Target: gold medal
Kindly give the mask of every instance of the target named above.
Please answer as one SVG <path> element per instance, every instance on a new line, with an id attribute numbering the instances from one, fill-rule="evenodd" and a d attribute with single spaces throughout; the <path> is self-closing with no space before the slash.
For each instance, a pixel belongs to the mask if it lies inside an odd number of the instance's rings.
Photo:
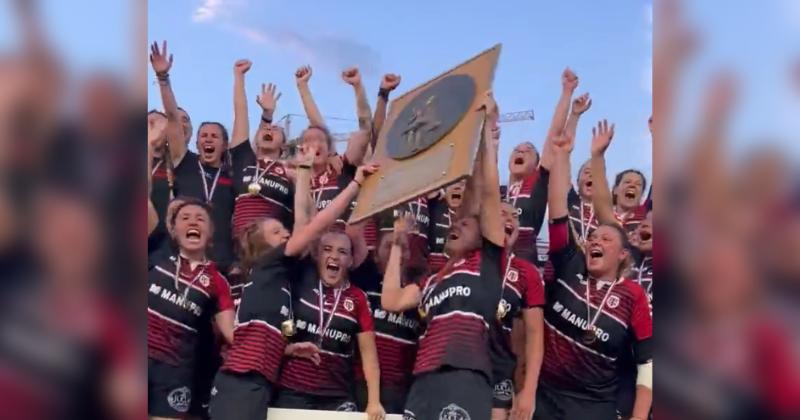
<path id="1" fill-rule="evenodd" d="M 281 323 L 281 330 L 283 335 L 288 338 L 296 334 L 294 321 L 291 319 L 287 319 Z"/>
<path id="2" fill-rule="evenodd" d="M 261 190 L 261 186 L 258 182 L 253 182 L 248 185 L 248 192 L 252 195 L 257 195 L 259 194 Z"/>
<path id="3" fill-rule="evenodd" d="M 508 310 L 504 304 L 505 300 L 501 300 L 498 304 L 496 315 L 498 320 L 502 320 L 507 314 Z"/>
<path id="4" fill-rule="evenodd" d="M 595 341 L 596 343 L 597 337 L 595 332 L 595 328 L 596 327 L 592 326 L 588 329 L 584 330 L 582 338 L 583 343 L 586 345 L 592 345 Z"/>
<path id="5" fill-rule="evenodd" d="M 418 308 L 418 312 L 421 319 L 423 319 L 426 317 L 427 313 L 423 308 L 424 307 L 420 306 Z"/>

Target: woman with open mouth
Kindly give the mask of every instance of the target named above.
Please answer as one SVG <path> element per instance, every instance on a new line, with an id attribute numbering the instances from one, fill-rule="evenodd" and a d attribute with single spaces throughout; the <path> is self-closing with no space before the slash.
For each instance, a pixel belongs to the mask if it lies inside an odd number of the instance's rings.
<path id="1" fill-rule="evenodd" d="M 545 354 L 540 375 L 534 419 L 588 418 L 602 420 L 617 419 L 620 385 L 619 371 L 629 366 L 626 361 L 635 360 L 636 379 L 635 402 L 631 413 L 621 413 L 627 418 L 642 420 L 648 418 L 652 397 L 652 322 L 647 295 L 638 283 L 622 278 L 631 253 L 627 233 L 617 224 L 603 224 L 591 233 L 581 248 L 573 231 L 569 228 L 567 198 L 570 181 L 569 157 L 574 145 L 574 137 L 561 134 L 553 140 L 554 161 L 550 177 L 549 195 L 550 229 L 550 258 L 553 263 L 557 280 L 546 284 L 547 303 L 544 310 L 545 336 Z M 605 122 L 594 131 L 593 148 L 603 142 L 607 143 L 614 134 Z"/>
<path id="2" fill-rule="evenodd" d="M 491 140 L 492 130 L 497 124 L 498 110 L 490 91 L 481 100 L 481 107 L 486 113 L 481 151 L 466 190 L 472 197 L 467 197 L 461 207 L 461 217 L 454 221 L 447 239 L 446 252 L 451 258 L 441 270 L 417 284 L 402 285 L 400 263 L 402 252 L 401 244 L 393 244 L 383 284 L 381 303 L 384 310 L 399 313 L 416 307 L 427 330 L 420 338 L 414 369 L 414 381 L 409 391 L 404 414 L 405 419 L 465 418 L 489 419 L 492 411 L 492 365 L 490 357 L 489 325 L 496 323 L 501 290 L 500 267 L 505 237 L 500 214 L 500 195 L 496 148 Z"/>
<path id="3" fill-rule="evenodd" d="M 233 303 L 227 282 L 217 269 L 216 264 L 207 259 L 207 252 L 213 233 L 210 210 L 204 202 L 185 198 L 177 207 L 169 224 L 172 237 L 176 244 L 177 254 L 159 255 L 150 261 L 148 279 L 148 414 L 157 418 L 185 418 L 192 403 L 193 376 L 200 362 L 196 358 L 199 331 L 212 321 L 228 343 L 233 342 Z"/>
<path id="4" fill-rule="evenodd" d="M 349 281 L 349 273 L 353 260 L 353 248 L 350 238 L 343 232 L 329 229 L 317 242 L 310 258 L 300 261 L 291 289 L 291 309 L 294 332 L 291 336 L 277 381 L 279 388 L 273 405 L 280 408 L 344 411 L 357 411 L 352 389 L 353 381 L 353 355 L 357 345 L 368 389 L 368 400 L 366 411 L 370 420 L 382 419 L 385 413 L 380 403 L 379 370 L 377 358 L 373 322 L 365 293 Z M 356 195 L 365 178 L 377 170 L 377 165 L 361 166 L 350 184 L 319 215 L 326 215 L 325 222 L 330 226 Z M 315 149 L 310 148 L 309 162 L 315 159 Z"/>
<path id="5" fill-rule="evenodd" d="M 449 258 L 445 251 L 446 240 L 453 220 L 462 202 L 466 185 L 466 180 L 461 180 L 446 187 L 439 197 L 429 200 L 429 210 L 431 217 L 428 236 L 429 243 L 428 266 L 430 273 L 436 273 L 444 266 Z"/>
<path id="6" fill-rule="evenodd" d="M 494 385 L 492 419 L 497 420 L 529 420 L 533 412 L 536 390 L 544 350 L 542 311 L 545 301 L 543 283 L 540 275 L 535 265 L 512 252 L 513 246 L 519 235 L 519 219 L 515 208 L 509 203 L 502 203 L 500 216 L 503 221 L 506 249 L 501 267 L 502 283 L 501 297 L 497 315 L 498 323 L 492 326 L 492 340 L 491 353 Z M 517 359 L 512 349 L 512 332 L 515 328 L 519 330 L 514 336 L 523 338 L 517 342 L 522 351 L 524 369 L 521 382 L 517 383 L 519 389 L 515 391 L 514 376 L 517 366 Z"/>
<path id="7" fill-rule="evenodd" d="M 252 223 L 244 233 L 241 260 L 247 281 L 239 308 L 233 342 L 215 382 L 215 388 L 210 407 L 211 419 L 264 419 L 269 405 L 275 394 L 284 355 L 312 362 L 320 362 L 324 356 L 314 343 L 300 341 L 286 345 L 304 330 L 299 327 L 302 318 L 295 316 L 291 294 L 302 286 L 295 273 L 312 262 L 306 256 L 309 246 L 327 229 L 331 226 L 357 193 L 364 177 L 375 171 L 375 167 L 361 168 L 354 181 L 329 207 L 312 218 L 310 191 L 311 164 L 316 151 L 310 148 L 298 151 L 298 163 L 296 175 L 296 192 L 294 200 L 296 219 L 292 233 L 276 219 L 265 218 Z M 376 413 L 378 408 L 371 407 Z M 324 371 L 326 366 L 319 366 Z"/>
<path id="8" fill-rule="evenodd" d="M 277 103 L 281 95 L 273 84 L 262 85 L 262 90 L 256 101 L 262 110 L 254 142 L 250 142 L 250 127 L 245 89 L 245 75 L 253 64 L 248 60 L 238 60 L 234 65 L 234 122 L 230 147 L 230 154 L 233 168 L 235 202 L 232 219 L 232 235 L 236 243 L 248 226 L 255 221 L 265 218 L 271 218 L 280 221 L 282 225 L 291 227 L 293 223 L 294 185 L 287 162 L 281 160 L 286 141 L 283 129 L 272 122 Z"/>

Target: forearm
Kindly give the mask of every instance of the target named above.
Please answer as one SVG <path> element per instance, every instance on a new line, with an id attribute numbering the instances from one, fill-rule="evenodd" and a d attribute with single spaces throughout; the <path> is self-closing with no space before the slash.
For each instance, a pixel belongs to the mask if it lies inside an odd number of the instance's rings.
<path id="1" fill-rule="evenodd" d="M 548 192 L 548 199 L 549 217 L 551 221 L 568 215 L 568 194 L 570 186 L 570 170 L 569 153 L 560 150 L 553 153 L 553 166 L 550 173 Z"/>
<path id="2" fill-rule="evenodd" d="M 311 126 L 312 125 L 322 127 L 326 127 L 323 117 L 314 100 L 309 87 L 307 83 L 298 83 L 298 89 L 305 112 Z"/>
<path id="3" fill-rule="evenodd" d="M 537 388 L 540 371 L 544 353 L 544 345 L 543 326 L 541 309 L 535 308 L 526 311 L 525 318 L 525 362 L 525 376 L 523 390 L 528 393 L 535 393 Z M 527 313 L 530 311 L 538 311 L 538 315 L 531 313 Z"/>
<path id="4" fill-rule="evenodd" d="M 652 401 L 652 390 L 642 385 L 637 385 L 634 405 L 632 413 L 632 418 L 644 420 L 648 419 Z"/>
<path id="5" fill-rule="evenodd" d="M 614 215 L 611 192 L 608 185 L 604 155 L 592 156 L 590 163 L 590 168 L 593 181 L 592 186 L 593 190 L 592 199 L 593 208 L 600 223 L 616 223 L 616 219 Z"/>
<path id="6" fill-rule="evenodd" d="M 159 218 L 156 210 L 151 200 L 148 200 L 148 237 L 154 231 L 158 224 Z"/>
<path id="7" fill-rule="evenodd" d="M 388 91 L 385 97 L 380 95 L 379 94 L 376 104 L 373 120 L 373 130 L 371 134 L 370 144 L 373 150 L 374 151 L 378 138 L 381 129 L 385 121 L 387 109 L 388 95 Z"/>
<path id="8" fill-rule="evenodd" d="M 467 180 L 465 187 L 461 205 L 457 210 L 457 219 L 465 217 L 478 217 L 480 214 L 480 193 L 482 189 L 483 181 L 483 157 L 482 144 L 480 144 L 473 167 L 473 173 Z"/>
<path id="9" fill-rule="evenodd" d="M 557 103 L 553 117 L 548 132 L 547 138 L 553 138 L 561 134 L 565 128 L 565 124 L 569 113 L 572 91 L 568 89 L 562 89 L 561 95 Z"/>
<path id="10" fill-rule="evenodd" d="M 348 161 L 351 165 L 358 166 L 362 164 L 367 151 L 367 148 L 369 144 L 370 136 L 368 129 L 353 134 L 348 141 L 347 148 L 345 152 Z"/>
<path id="11" fill-rule="evenodd" d="M 491 129 L 496 123 L 496 121 L 487 121 L 484 127 L 484 154 L 482 162 L 482 174 L 480 218 L 481 224 L 481 229 L 484 236 L 497 246 L 504 246 L 505 238 L 502 219 L 499 217 L 501 199 L 499 185 L 499 178 L 497 160 L 497 152 L 495 147 L 489 139 L 491 138 Z"/>
<path id="12" fill-rule="evenodd" d="M 333 224 L 341 214 L 343 214 L 357 194 L 360 188 L 359 184 L 354 180 L 348 184 L 348 186 L 337 195 L 330 205 L 317 214 L 313 219 L 310 225 L 314 231 L 321 230 Z"/>
<path id="13" fill-rule="evenodd" d="M 375 347 L 374 333 L 361 333 L 370 336 L 359 341 L 360 345 L 360 350 L 362 361 L 362 366 L 367 384 L 368 404 L 375 404 L 380 403 L 380 370 L 377 355 L 377 351 Z"/>
<path id="14" fill-rule="evenodd" d="M 186 147 L 182 125 L 180 119 L 178 106 L 171 86 L 171 82 L 168 76 L 159 76 L 159 81 L 162 103 L 167 120 L 167 139 L 169 146 L 170 157 L 173 163 L 177 165 L 183 157 L 186 151 Z"/>
<path id="15" fill-rule="evenodd" d="M 154 152 L 151 146 L 148 143 L 147 152 L 147 193 L 149 198 L 152 192 L 152 184 L 153 168 L 152 170 L 154 156 Z"/>
<path id="16" fill-rule="evenodd" d="M 363 84 L 359 83 L 354 88 L 356 99 L 358 123 L 359 123 L 359 129 L 371 132 L 372 126 L 372 114 L 365 90 Z"/>
<path id="17" fill-rule="evenodd" d="M 306 168 L 298 168 L 295 175 L 294 213 L 294 230 L 296 231 L 309 223 L 311 217 L 310 210 L 311 206 L 310 187 L 311 171 Z"/>
<path id="18" fill-rule="evenodd" d="M 245 79 L 244 74 L 237 74 L 234 78 L 234 90 L 233 94 L 234 116 L 234 120 L 230 148 L 238 146 L 249 138 L 249 121 L 248 110 L 245 86 Z"/>
<path id="19" fill-rule="evenodd" d="M 383 280 L 381 298 L 381 305 L 383 309 L 392 312 L 397 312 L 400 306 L 399 305 L 402 293 L 401 280 L 401 262 L 402 248 L 398 245 L 393 245 L 391 249 L 389 258 Z"/>

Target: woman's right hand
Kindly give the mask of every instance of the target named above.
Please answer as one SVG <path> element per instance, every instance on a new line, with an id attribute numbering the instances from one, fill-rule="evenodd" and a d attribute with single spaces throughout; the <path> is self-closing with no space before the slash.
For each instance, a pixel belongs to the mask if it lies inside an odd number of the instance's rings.
<path id="1" fill-rule="evenodd" d="M 319 365 L 321 361 L 320 350 L 316 344 L 309 342 L 301 342 L 297 343 L 288 344 L 285 350 L 285 355 L 293 357 L 306 358 L 312 361 L 315 365 Z"/>
<path id="2" fill-rule="evenodd" d="M 369 176 L 377 172 L 380 167 L 380 165 L 376 163 L 369 163 L 358 167 L 354 179 L 358 184 L 363 185 L 364 180 Z"/>

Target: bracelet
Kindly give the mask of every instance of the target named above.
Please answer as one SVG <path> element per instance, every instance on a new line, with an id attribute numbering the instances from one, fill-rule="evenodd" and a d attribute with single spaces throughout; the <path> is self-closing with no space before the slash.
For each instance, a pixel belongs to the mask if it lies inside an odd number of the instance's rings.
<path id="1" fill-rule="evenodd" d="M 304 169 L 307 170 L 311 169 L 311 165 L 298 165 L 299 170 L 300 169 Z"/>
<path id="2" fill-rule="evenodd" d="M 262 116 L 261 119 L 261 121 L 269 125 L 273 124 L 271 119 L 268 119 Z"/>
<path id="3" fill-rule="evenodd" d="M 362 184 L 358 181 L 355 179 L 353 179 L 352 182 L 356 183 L 360 189 L 362 186 Z"/>
<path id="4" fill-rule="evenodd" d="M 380 88 L 378 93 L 378 97 L 383 99 L 387 101 L 389 96 L 390 90 L 382 88 Z"/>
<path id="5" fill-rule="evenodd" d="M 159 81 L 168 81 L 169 79 L 169 73 L 167 72 L 158 72 L 157 71 L 156 76 Z"/>

